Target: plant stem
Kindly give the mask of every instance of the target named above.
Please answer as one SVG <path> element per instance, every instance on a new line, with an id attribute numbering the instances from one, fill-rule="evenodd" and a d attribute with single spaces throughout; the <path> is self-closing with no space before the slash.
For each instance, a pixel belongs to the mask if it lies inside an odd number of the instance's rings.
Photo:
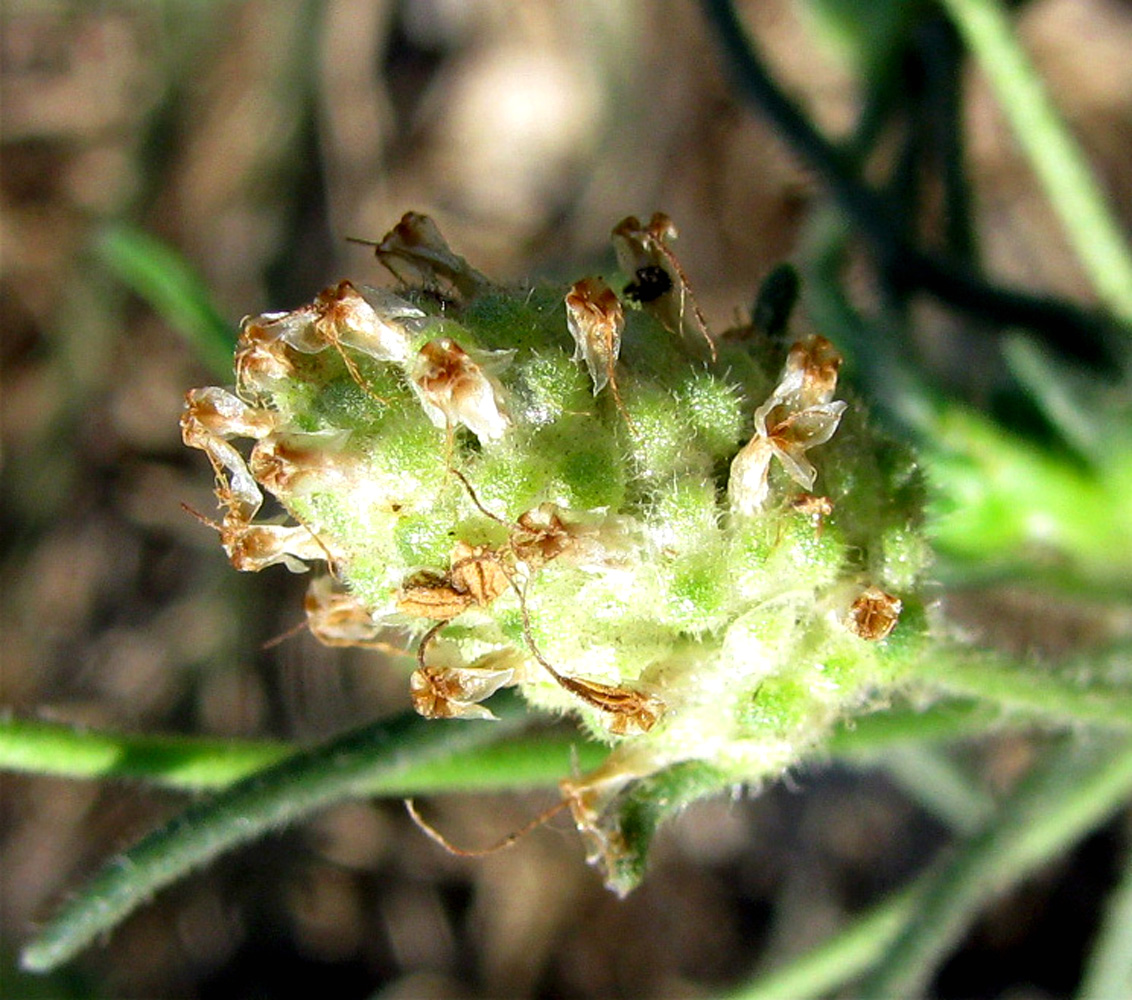
<path id="1" fill-rule="evenodd" d="M 923 744 L 910 744 L 890 749 L 883 757 L 882 766 L 892 780 L 910 798 L 956 833 L 971 834 L 981 827 L 994 812 L 994 801 L 990 795 L 938 749 Z"/>
<path id="2" fill-rule="evenodd" d="M 781 969 L 773 969 L 733 993 L 727 995 L 727 1000 L 807 1000 L 828 995 L 832 991 L 861 975 L 877 961 L 915 914 L 921 893 L 915 885 L 896 894 L 857 918 L 846 928 Z"/>
<path id="3" fill-rule="evenodd" d="M 67 725 L 36 720 L 0 719 L 0 770 L 71 779 L 141 780 L 156 786 L 184 791 L 218 790 L 295 754 L 298 747 L 278 742 L 127 734 L 79 729 Z M 530 736 L 519 735 L 505 741 L 469 750 L 458 760 L 435 761 L 422 768 L 407 767 L 393 786 L 388 778 L 380 778 L 373 794 L 416 795 L 446 791 L 500 791 L 552 785 L 575 764 L 584 770 L 599 765 L 609 750 L 569 732 L 554 731 Z"/>
<path id="4" fill-rule="evenodd" d="M 1018 787 L 989 826 L 963 844 L 928 877 L 920 904 L 880 966 L 862 985 L 860 996 L 920 996 L 938 965 L 985 903 L 1018 879 L 1063 850 L 1109 816 L 1132 792 L 1132 744 L 1095 741 L 1073 745 L 1066 740 L 1053 747 Z"/>
<path id="5" fill-rule="evenodd" d="M 922 660 L 917 672 L 919 678 L 956 695 L 984 699 L 1034 719 L 1063 724 L 1074 722 L 1124 729 L 1132 728 L 1132 692 L 1110 685 L 1084 684 L 1035 665 L 1016 665 L 989 654 L 979 654 L 942 648 Z"/>
<path id="6" fill-rule="evenodd" d="M 1100 334 L 1098 319 L 1072 304 L 1046 296 L 1032 295 L 986 283 L 965 264 L 949 261 L 919 250 L 904 237 L 905 230 L 888 202 L 855 174 L 850 160 L 819 131 L 771 77 L 745 33 L 731 0 L 703 0 L 705 13 L 716 34 L 739 92 L 764 115 L 811 169 L 821 177 L 842 210 L 871 247 L 884 281 L 894 290 L 923 291 L 969 315 L 1006 326 L 1028 327 L 1065 355 L 1096 365 L 1111 366 L 1111 351 Z"/>
<path id="7" fill-rule="evenodd" d="M 1065 755 L 1055 752 L 1020 785 L 997 819 L 956 853 L 934 861 L 914 883 L 858 916 L 848 927 L 783 968 L 771 971 L 730 995 L 727 1000 L 804 1000 L 826 996 L 856 978 L 889 951 L 885 967 L 853 996 L 915 996 L 915 983 L 922 981 L 974 911 L 987 898 L 1061 852 L 1110 813 L 1132 792 L 1132 746 L 1073 747 Z M 952 924 L 944 929 L 936 922 L 951 918 Z M 894 974 L 902 969 L 910 976 L 899 980 Z"/>
<path id="8" fill-rule="evenodd" d="M 926 709 L 892 707 L 863 716 L 844 724 L 833 732 L 824 750 L 835 757 L 867 762 L 884 754 L 892 747 L 910 743 L 951 740 L 984 732 L 999 721 L 999 713 L 993 707 L 970 700 L 942 701 Z"/>
<path id="9" fill-rule="evenodd" d="M 1041 80 L 1014 35 L 1008 14 L 998 0 L 944 0 L 944 4 L 987 78 L 1068 237 L 1101 301 L 1125 324 L 1132 326 L 1132 255 L 1085 156 L 1063 124 Z"/>
<path id="10" fill-rule="evenodd" d="M 502 706 L 499 721 L 438 725 L 414 715 L 366 726 L 309 751 L 301 752 L 194 805 L 107 865 L 75 896 L 24 951 L 21 965 L 31 971 L 49 971 L 65 962 L 116 925 L 157 890 L 220 854 L 339 801 L 372 795 L 387 788 L 403 788 L 406 772 L 416 769 L 419 775 L 442 761 L 449 767 L 463 767 L 469 750 L 506 736 L 527 724 L 529 717 L 516 697 L 496 698 L 492 707 Z"/>
<path id="11" fill-rule="evenodd" d="M 297 753 L 299 748 L 282 742 L 118 733 L 77 728 L 68 724 L 9 718 L 0 720 L 0 770 L 64 779 L 138 780 L 157 787 L 189 792 L 217 791 Z M 585 771 L 599 766 L 609 749 L 570 731 L 553 730 L 530 735 L 523 734 L 467 751 L 457 760 L 439 760 L 422 767 L 407 767 L 394 785 L 389 777 L 379 777 L 371 794 L 416 795 L 446 791 L 509 791 L 551 785 L 574 767 Z M 983 732 L 1000 718 L 995 710 L 973 702 L 950 701 L 922 710 L 894 708 L 858 719 L 835 730 L 825 750 L 835 756 L 864 760 L 910 742 L 953 739 Z"/>
<path id="12" fill-rule="evenodd" d="M 1102 924 L 1087 962 L 1077 1000 L 1104 1000 L 1115 997 L 1126 997 L 1132 995 L 1132 851 L 1126 850 L 1125 868 L 1120 883 L 1109 898 Z"/>
<path id="13" fill-rule="evenodd" d="M 289 756 L 296 749 L 283 743 L 136 735 L 97 731 L 38 720 L 9 718 L 0 720 L 0 769 L 63 778 L 111 778 L 142 779 L 170 788 L 192 791 L 220 788 Z"/>

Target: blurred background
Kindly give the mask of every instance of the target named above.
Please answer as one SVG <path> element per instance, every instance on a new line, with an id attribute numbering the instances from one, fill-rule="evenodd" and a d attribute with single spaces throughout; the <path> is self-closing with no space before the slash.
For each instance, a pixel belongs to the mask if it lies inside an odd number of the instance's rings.
<path id="1" fill-rule="evenodd" d="M 379 239 L 409 208 L 432 215 L 456 250 L 496 280 L 570 277 L 611 264 L 607 233 L 622 216 L 667 211 L 681 230 L 676 249 L 716 330 L 746 316 L 765 273 L 798 253 L 814 210 L 827 201 L 820 185 L 762 120 L 736 100 L 697 4 L 680 0 L 337 0 L 322 2 L 7 2 L 1 11 L 0 328 L 3 337 L 0 703 L 6 712 L 109 729 L 316 741 L 355 724 L 408 709 L 406 674 L 369 653 L 325 650 L 304 633 L 266 650 L 262 646 L 300 621 L 304 582 L 279 567 L 256 576 L 232 572 L 212 532 L 181 509 L 212 510 L 212 479 L 203 456 L 181 447 L 178 423 L 185 390 L 220 379 L 201 352 L 123 286 L 110 263 L 109 242 L 124 223 L 160 238 L 190 263 L 233 332 L 243 315 L 297 306 L 337 279 L 385 283 L 371 252 L 346 238 Z M 745 980 L 760 963 L 800 953 L 924 864 L 945 832 L 883 773 L 812 769 L 758 795 L 699 804 L 659 836 L 648 881 L 623 903 L 604 890 L 565 819 L 482 861 L 449 857 L 412 826 L 399 802 L 354 802 L 249 848 L 170 888 L 64 973 L 37 983 L 12 973 L 14 951 L 67 893 L 111 854 L 183 807 L 184 796 L 133 786 L 3 776 L 0 806 L 0 987 L 7 996 L 160 997 L 498 997 L 712 996 Z M 1070 989 L 1113 866 L 1112 829 L 990 911 L 935 983 L 938 996 L 1055 997 Z M 1062 109 L 1121 209 L 1132 203 L 1132 5 L 1122 0 L 1037 0 L 1019 7 L 1019 29 Z M 980 80 L 964 76 L 968 152 L 983 266 L 1000 280 L 1086 302 L 1090 294 L 1041 195 Z M 846 136 L 859 110 L 861 57 L 790 0 L 751 0 L 739 8 L 778 80 L 831 136 Z M 485 844 L 518 827 L 554 799 L 551 791 L 527 796 L 436 798 L 429 814 L 457 844 Z M 971 636 L 1020 643 L 1072 640 L 1075 618 L 1015 592 L 963 619 Z M 957 342 L 956 318 L 924 309 L 915 331 L 938 378 L 980 359 Z M 1028 759 L 1025 742 L 1004 738 L 983 754 L 988 784 L 1003 783 Z"/>

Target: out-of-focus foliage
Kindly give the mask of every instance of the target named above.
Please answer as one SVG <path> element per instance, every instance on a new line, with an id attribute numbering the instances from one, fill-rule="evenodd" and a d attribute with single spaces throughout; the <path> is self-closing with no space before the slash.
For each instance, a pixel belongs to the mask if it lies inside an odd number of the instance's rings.
<path id="1" fill-rule="evenodd" d="M 261 645 L 293 628 L 300 595 L 289 576 L 235 577 L 216 554 L 214 534 L 180 510 L 210 508 L 207 478 L 180 447 L 176 427 L 185 388 L 206 378 L 211 359 L 178 336 L 151 285 L 109 265 L 101 235 L 123 224 L 173 247 L 212 298 L 181 325 L 234 331 L 242 314 L 292 308 L 343 275 L 369 281 L 377 265 L 345 236 L 378 237 L 408 206 L 429 212 L 476 264 L 504 279 L 610 267 L 603 245 L 611 219 L 663 208 L 682 222 L 681 257 L 714 329 L 725 329 L 771 267 L 792 256 L 806 276 L 802 316 L 854 355 L 848 372 L 898 425 L 943 413 L 936 465 L 951 512 L 937 530 L 948 586 L 943 609 L 964 638 L 1019 653 L 1055 691 L 1127 685 L 1128 606 L 1123 357 L 1111 339 L 1088 340 L 1095 296 L 985 83 L 935 6 L 815 2 L 813 12 L 854 56 L 839 63 L 786 0 L 742 4 L 741 16 L 780 84 L 882 192 L 909 240 L 1003 286 L 1055 297 L 1067 322 L 1019 332 L 996 316 L 909 291 L 907 276 L 852 235 L 829 239 L 825 178 L 736 97 L 695 5 L 661 3 L 240 2 L 87 5 L 16 0 L 3 10 L 0 309 L 4 380 L 2 399 L 3 702 L 15 712 L 105 730 L 310 742 L 406 708 L 405 674 L 372 654 L 330 654 L 302 635 L 264 651 Z M 797 953 L 917 870 L 953 821 L 923 776 L 943 773 L 997 800 L 1041 749 L 1022 729 L 931 755 L 933 762 L 848 780 L 845 770 L 793 774 L 806 796 L 768 788 L 760 799 L 701 804 L 659 838 L 648 885 L 621 905 L 604 896 L 571 838 L 540 835 L 483 862 L 442 856 L 390 803 L 349 803 L 199 874 L 159 897 L 49 987 L 61 995 L 242 995 L 310 984 L 339 996 L 563 993 L 669 995 L 738 983 L 757 962 Z M 9 954 L 103 858 L 182 807 L 164 794 L 118 785 L 4 776 L 1 933 Z M 1040 0 L 1011 6 L 1016 30 L 1119 212 L 1132 202 L 1126 147 L 1132 114 L 1132 21 L 1118 0 Z M 1048 870 L 994 911 L 1032 933 L 1006 942 L 989 917 L 934 981 L 938 996 L 998 992 L 1021 982 L 1066 995 L 1100 918 L 1098 901 L 1115 877 L 1127 824 L 1106 827 L 1072 857 L 1072 886 Z M 482 844 L 522 825 L 546 797 L 515 802 L 439 799 L 428 813 L 457 843 Z M 886 721 L 926 736 L 1000 719 L 957 696 L 942 717 L 895 711 Z M 1086 983 L 1118 984 L 1127 906 L 1112 905 Z M 860 924 L 868 950 L 901 923 L 882 908 Z M 1064 832 L 1056 795 L 1041 802 L 1051 825 Z M 171 277 L 158 252 L 134 259 Z"/>

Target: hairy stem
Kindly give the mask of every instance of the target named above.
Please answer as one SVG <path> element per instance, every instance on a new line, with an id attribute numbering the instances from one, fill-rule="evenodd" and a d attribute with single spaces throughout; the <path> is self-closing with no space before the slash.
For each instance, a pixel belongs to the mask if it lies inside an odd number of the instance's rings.
<path id="1" fill-rule="evenodd" d="M 308 815 L 332 803 L 403 786 L 406 771 L 446 760 L 462 763 L 471 749 L 505 737 L 526 724 L 526 716 L 515 698 L 505 698 L 499 722 L 466 722 L 458 728 L 434 725 L 416 715 L 365 726 L 310 751 L 301 752 L 198 803 L 146 837 L 94 877 L 23 952 L 22 966 L 31 971 L 49 971 L 65 962 L 116 925 L 157 890 L 222 853 Z"/>
<path id="2" fill-rule="evenodd" d="M 1065 724 L 1075 722 L 1122 729 L 1132 728 L 1132 693 L 1125 688 L 1104 684 L 1083 683 L 1035 665 L 1014 664 L 993 655 L 942 648 L 925 658 L 917 672 L 921 679 L 954 695 L 981 698 L 1033 719 Z"/>
<path id="3" fill-rule="evenodd" d="M 71 779 L 139 780 L 155 786 L 184 791 L 218 790 L 293 755 L 301 748 L 280 742 L 155 735 L 140 735 L 91 730 L 36 720 L 0 719 L 0 770 Z M 587 741 L 575 733 L 556 731 L 527 736 L 522 735 L 465 752 L 458 760 L 444 759 L 403 770 L 395 784 L 382 777 L 375 789 L 389 795 L 419 795 L 444 791 L 480 790 L 509 790 L 552 785 L 575 763 L 587 769 L 599 765 L 609 751 L 604 746 Z"/>

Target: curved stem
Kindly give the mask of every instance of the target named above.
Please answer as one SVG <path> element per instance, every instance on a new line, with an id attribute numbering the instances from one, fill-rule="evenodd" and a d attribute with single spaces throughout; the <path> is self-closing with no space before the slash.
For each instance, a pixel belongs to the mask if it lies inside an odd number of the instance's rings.
<path id="1" fill-rule="evenodd" d="M 414 715 L 366 726 L 312 750 L 299 753 L 196 804 L 107 865 L 75 896 L 22 953 L 22 966 L 31 971 L 48 971 L 62 964 L 120 922 L 159 889 L 215 857 L 335 802 L 366 796 L 403 785 L 405 772 L 446 759 L 460 766 L 469 750 L 502 738 L 527 724 L 528 716 L 516 698 L 495 699 L 504 705 L 499 721 L 438 725 Z"/>

